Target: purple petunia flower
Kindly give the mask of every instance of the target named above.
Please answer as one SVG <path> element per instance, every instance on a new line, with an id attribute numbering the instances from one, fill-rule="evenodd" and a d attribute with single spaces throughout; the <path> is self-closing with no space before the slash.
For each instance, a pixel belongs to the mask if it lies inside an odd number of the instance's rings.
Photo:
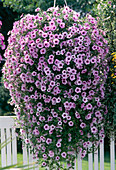
<path id="1" fill-rule="evenodd" d="M 96 111 L 95 114 L 95 116 L 99 118 L 100 116 L 101 118 L 101 112 L 100 111 Z"/>
<path id="2" fill-rule="evenodd" d="M 94 135 L 95 134 L 99 131 L 98 130 L 94 125 L 91 129 L 91 131 Z"/>
<path id="3" fill-rule="evenodd" d="M 46 86 L 41 86 L 41 91 L 46 91 Z"/>
<path id="4" fill-rule="evenodd" d="M 68 124 L 69 126 L 73 126 L 75 124 L 71 121 L 69 121 Z"/>
<path id="5" fill-rule="evenodd" d="M 81 93 L 81 88 L 77 87 L 76 86 L 75 92 L 77 93 Z"/>
<path id="6" fill-rule="evenodd" d="M 42 166 L 46 166 L 46 162 L 42 162 Z"/>
<path id="7" fill-rule="evenodd" d="M 46 49 L 44 48 L 43 47 L 40 51 L 40 54 L 45 54 L 46 53 Z"/>
<path id="8" fill-rule="evenodd" d="M 62 152 L 61 155 L 63 158 L 66 158 L 66 152 Z"/>
<path id="9" fill-rule="evenodd" d="M 48 138 L 47 137 L 46 143 L 48 144 L 52 143 L 52 139 Z"/>
<path id="10" fill-rule="evenodd" d="M 92 108 L 92 106 L 89 102 L 86 106 L 87 110 L 91 110 Z"/>
<path id="11" fill-rule="evenodd" d="M 54 152 L 50 150 L 48 155 L 50 156 L 48 157 L 54 157 Z"/>
<path id="12" fill-rule="evenodd" d="M 61 158 L 58 156 L 56 156 L 55 160 L 59 160 Z"/>
<path id="13" fill-rule="evenodd" d="M 88 59 L 86 59 L 85 62 L 86 65 L 90 64 L 90 60 Z"/>
<path id="14" fill-rule="evenodd" d="M 47 124 L 45 124 L 44 127 L 45 130 L 49 130 L 49 125 Z"/>
<path id="15" fill-rule="evenodd" d="M 57 148 L 60 148 L 61 147 L 61 143 L 59 142 L 56 144 Z"/>
<path id="16" fill-rule="evenodd" d="M 82 129 L 86 127 L 86 124 L 82 122 L 80 125 L 80 126 Z"/>
<path id="17" fill-rule="evenodd" d="M 59 38 L 58 40 L 57 38 L 53 40 L 53 43 L 56 45 L 60 44 L 59 43 Z"/>

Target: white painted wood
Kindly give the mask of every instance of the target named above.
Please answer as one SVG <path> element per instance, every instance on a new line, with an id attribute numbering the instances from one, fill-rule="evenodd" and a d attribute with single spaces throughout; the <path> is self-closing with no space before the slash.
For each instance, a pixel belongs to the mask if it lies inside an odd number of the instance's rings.
<path id="1" fill-rule="evenodd" d="M 27 148 L 26 146 L 23 146 L 23 165 L 27 165 L 28 163 Z M 24 168 L 25 169 L 28 167 Z"/>
<path id="2" fill-rule="evenodd" d="M 11 165 L 11 137 L 10 128 L 6 128 L 6 135 L 7 149 L 7 166 Z"/>
<path id="3" fill-rule="evenodd" d="M 4 146 L 1 150 L 1 163 L 2 167 L 5 167 L 6 165 L 6 146 Z M 1 144 L 3 144 L 4 143 L 5 145 L 5 133 L 4 128 L 1 128 Z"/>
<path id="4" fill-rule="evenodd" d="M 104 170 L 104 138 L 102 143 L 100 143 L 100 170 Z"/>
<path id="5" fill-rule="evenodd" d="M 30 148 L 29 150 L 29 164 L 32 164 L 33 162 L 33 155 L 34 154 L 30 153 Z M 29 165 L 29 168 L 31 168 L 31 166 L 33 170 L 33 165 Z"/>
<path id="6" fill-rule="evenodd" d="M 74 164 L 75 162 L 74 169 L 75 170 L 76 170 L 76 159 L 75 157 Z"/>
<path id="7" fill-rule="evenodd" d="M 67 165 L 67 169 L 70 167 L 68 166 L 70 165 L 66 164 Z"/>
<path id="8" fill-rule="evenodd" d="M 34 170 L 39 170 L 39 165 L 38 167 L 37 163 Z"/>
<path id="9" fill-rule="evenodd" d="M 12 152 L 13 164 L 17 164 L 17 141 L 16 137 L 15 130 L 16 129 L 12 128 Z"/>
<path id="10" fill-rule="evenodd" d="M 94 170 L 98 170 L 98 148 L 94 153 Z"/>
<path id="11" fill-rule="evenodd" d="M 1 158 L 2 162 L 1 163 L 2 167 L 6 167 L 4 166 L 9 165 L 12 163 L 11 158 L 12 156 L 13 160 L 13 164 L 16 164 L 17 162 L 17 141 L 15 131 L 12 127 L 14 126 L 15 119 L 14 121 L 13 117 L 1 116 L 0 117 L 0 121 L 1 139 L 1 143 L 6 142 L 4 141 L 8 142 L 6 146 L 5 147 L 1 149 Z M 115 170 L 115 142 L 112 137 L 111 139 L 110 146 L 110 154 L 111 170 Z M 32 154 L 28 153 L 27 150 L 26 146 L 24 146 L 23 149 L 23 164 L 26 165 L 29 163 L 36 162 L 35 158 L 34 160 Z M 104 170 L 104 140 L 103 143 L 100 144 L 100 170 Z M 94 170 L 98 170 L 99 169 L 98 162 L 98 149 L 94 154 Z M 93 170 L 93 159 L 92 154 L 89 154 L 88 157 L 89 166 L 89 170 Z M 81 155 L 79 152 L 78 157 L 78 170 L 82 170 L 82 164 Z M 36 170 L 39 170 L 39 165 L 37 168 L 35 163 L 35 168 L 33 169 L 33 164 L 31 169 Z M 12 142 L 11 141 L 9 144 L 10 138 L 11 137 L 12 137 Z M 76 170 L 76 162 L 75 160 L 75 165 L 74 169 Z M 11 128 L 12 132 L 12 134 L 11 136 L 10 130 Z M 7 156 L 6 155 L 6 149 L 7 147 Z M 29 156 L 29 162 L 28 160 L 28 155 Z M 11 149 L 12 149 L 12 153 L 11 154 Z M 6 133 L 5 135 L 5 131 L 6 129 Z M 28 167 L 24 168 L 27 169 L 27 168 Z M 11 142 L 12 144 L 11 146 Z M 12 148 L 10 147 L 12 146 Z M 6 156 L 7 158 L 6 160 Z M 48 167 L 47 169 L 49 169 Z M 8 138 L 8 141 L 7 140 Z"/>
<path id="12" fill-rule="evenodd" d="M 13 117 L 5 116 L 0 116 L 0 128 L 12 128 L 14 125 L 14 121 Z"/>
<path id="13" fill-rule="evenodd" d="M 115 141 L 113 135 L 110 139 L 110 158 L 111 166 L 111 170 L 115 170 Z"/>
<path id="14" fill-rule="evenodd" d="M 93 170 L 93 155 L 94 154 L 90 153 L 88 155 L 88 160 L 89 170 Z"/>
<path id="15" fill-rule="evenodd" d="M 78 156 L 78 170 L 82 170 L 82 164 L 81 153 L 79 153 Z"/>
<path id="16" fill-rule="evenodd" d="M 35 169 L 33 170 L 39 170 L 39 165 L 37 163 L 36 165 L 37 159 L 32 160 L 35 162 Z"/>

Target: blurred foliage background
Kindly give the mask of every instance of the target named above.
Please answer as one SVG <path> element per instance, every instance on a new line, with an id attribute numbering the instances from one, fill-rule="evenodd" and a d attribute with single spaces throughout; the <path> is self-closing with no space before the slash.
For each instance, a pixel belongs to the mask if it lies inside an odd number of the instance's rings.
<path id="1" fill-rule="evenodd" d="M 39 1 L 35 0 L 2 0 L 4 7 L 9 7 L 13 9 L 13 11 L 15 11 L 19 13 L 19 14 L 23 13 L 27 14 L 28 13 L 34 13 L 35 9 L 38 7 L 39 7 L 43 10 L 47 10 L 48 8 L 53 6 L 54 2 L 54 0 L 37 0 Z M 86 13 L 92 9 L 93 5 L 95 2 L 95 0 L 67 0 L 67 3 L 69 7 L 77 11 L 80 11 L 82 13 Z M 65 3 L 64 0 L 56 0 L 56 6 L 58 5 L 59 7 L 64 6 Z"/>
<path id="2" fill-rule="evenodd" d="M 110 0 L 96 0 L 96 2 L 93 6 L 92 15 L 98 18 L 98 23 L 100 28 L 106 32 L 109 48 L 108 64 L 109 66 L 109 73 L 106 84 L 105 83 L 106 93 L 105 91 L 106 96 L 104 102 L 107 106 L 108 110 L 108 114 L 106 116 L 106 123 L 105 128 L 106 126 L 106 132 L 108 136 L 112 134 L 110 133 L 115 133 L 116 136 L 116 1 L 114 0 L 108 1 Z"/>
<path id="3" fill-rule="evenodd" d="M 115 19 L 116 11 L 115 0 L 110 0 L 112 1 L 106 0 L 67 0 L 67 3 L 70 8 L 81 13 L 81 17 L 84 17 L 88 12 L 98 20 L 99 27 L 105 31 L 107 36 L 107 39 L 109 43 L 109 64 L 110 70 L 107 81 L 106 86 L 106 97 L 104 101 L 106 105 L 107 103 L 108 109 L 108 114 L 106 117 L 107 122 L 110 125 L 106 125 L 106 130 L 110 135 L 110 133 L 115 131 L 116 129 L 116 79 L 111 76 L 113 71 L 114 77 L 116 74 L 116 62 L 113 61 L 114 55 L 110 55 L 114 52 L 116 52 L 116 23 Z M 46 8 L 52 7 L 54 3 L 54 0 L 4 0 L 0 0 L 0 20 L 2 20 L 3 24 L 1 31 L 5 37 L 5 44 L 7 45 L 8 34 L 7 36 L 8 31 L 12 29 L 13 23 L 15 21 L 19 19 L 21 14 L 25 14 L 29 13 L 34 14 L 37 7 L 39 7 L 44 11 L 48 9 Z M 0 85 L 0 115 L 3 115 L 13 111 L 13 107 L 11 107 L 8 103 L 8 101 L 10 97 L 8 92 L 4 87 L 2 83 Z M 57 5 L 60 7 L 64 6 L 65 4 L 64 0 L 56 0 L 56 7 Z M 0 64 L 0 68 L 2 68 L 4 61 Z M 0 53 L 4 54 L 4 51 L 0 51 Z M 0 73 L 0 77 L 2 77 L 1 71 Z"/>
<path id="4" fill-rule="evenodd" d="M 3 116 L 9 115 L 13 115 L 13 106 L 11 106 L 8 102 L 8 101 L 10 98 L 9 91 L 6 89 L 5 88 L 2 84 L 0 87 L 0 116 L 1 116 L 5 115 Z"/>
<path id="5" fill-rule="evenodd" d="M 13 12 L 13 10 L 8 7 L 3 7 L 3 2 L 2 4 L 1 0 L 0 1 L 0 19 L 2 22 L 2 26 L 0 32 L 4 35 L 5 39 L 5 44 L 7 45 L 8 34 L 7 36 L 8 31 L 12 29 L 13 22 L 15 21 L 15 18 L 17 18 L 18 14 L 19 13 Z M 0 116 L 7 115 L 11 115 L 13 111 L 13 106 L 10 106 L 10 104 L 8 104 L 8 100 L 10 99 L 9 91 L 8 90 L 4 88 L 4 86 L 1 81 L 3 80 L 1 80 L 2 74 L 2 67 L 5 61 L 3 60 L 0 64 Z M 5 52 L 0 49 L 0 54 L 2 54 L 3 56 L 4 53 Z"/>

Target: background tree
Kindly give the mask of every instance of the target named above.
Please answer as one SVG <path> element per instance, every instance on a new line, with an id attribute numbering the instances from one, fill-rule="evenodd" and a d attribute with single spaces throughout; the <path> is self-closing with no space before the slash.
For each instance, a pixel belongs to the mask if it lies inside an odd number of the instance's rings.
<path id="1" fill-rule="evenodd" d="M 47 10 L 47 8 L 52 7 L 54 3 L 54 0 L 38 0 L 40 1 L 32 0 L 2 0 L 4 7 L 9 7 L 13 9 L 13 11 L 16 11 L 21 14 L 22 13 L 34 13 L 35 9 L 38 7 L 39 7 L 43 10 Z M 80 12 L 85 14 L 87 12 L 91 10 L 93 5 L 95 1 L 95 0 L 67 0 L 67 5 L 73 9 Z M 64 6 L 65 3 L 64 0 L 57 0 L 55 5 Z"/>
<path id="2" fill-rule="evenodd" d="M 12 114 L 13 110 L 13 105 L 12 107 L 9 103 L 8 105 L 8 101 L 10 98 L 9 91 L 6 89 L 5 88 L 2 84 L 0 87 L 0 116 L 7 115 L 12 115 L 13 113 Z"/>
<path id="3" fill-rule="evenodd" d="M 3 34 L 5 38 L 5 43 L 7 47 L 7 43 L 8 35 L 7 36 L 8 31 L 12 29 L 13 25 L 13 23 L 18 16 L 19 15 L 15 12 L 13 12 L 13 10 L 8 7 L 3 7 L 3 4 L 0 0 L 0 20 L 2 21 L 2 25 L 0 29 L 0 33 L 1 33 Z M 2 75 L 1 70 L 4 63 L 4 59 L 0 64 L 0 78 Z M 3 57 L 3 55 L 5 50 L 0 49 L 0 55 L 1 53 Z"/>
<path id="4" fill-rule="evenodd" d="M 7 45 L 7 44 L 8 34 L 7 36 L 8 31 L 12 29 L 13 22 L 15 21 L 15 17 L 17 17 L 17 13 L 16 12 L 12 12 L 14 11 L 8 7 L 3 7 L 3 4 L 0 0 L 0 20 L 2 21 L 2 25 L 0 29 L 0 34 L 1 32 L 4 36 L 5 38 L 4 42 L 5 40 L 6 47 Z M 8 104 L 8 100 L 10 99 L 9 92 L 9 91 L 5 89 L 3 84 L 1 83 L 2 79 L 1 81 L 2 73 L 2 67 L 4 63 L 4 60 L 2 60 L 0 63 L 0 116 L 4 115 L 8 114 L 6 115 L 11 115 L 13 111 L 13 107 Z M 3 56 L 5 50 L 2 50 L 0 47 L 0 53 L 2 56 L 3 59 Z"/>

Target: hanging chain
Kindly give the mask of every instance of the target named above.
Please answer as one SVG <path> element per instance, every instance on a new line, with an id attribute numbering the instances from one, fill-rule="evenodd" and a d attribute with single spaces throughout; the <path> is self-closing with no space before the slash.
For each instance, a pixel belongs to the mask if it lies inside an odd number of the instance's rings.
<path id="1" fill-rule="evenodd" d="M 67 2 L 68 1 L 64 0 L 66 6 L 67 6 Z"/>
<path id="2" fill-rule="evenodd" d="M 55 9 L 56 1 L 56 0 L 54 0 L 54 7 Z"/>
<path id="3" fill-rule="evenodd" d="M 54 8 L 56 5 L 56 0 L 54 0 Z M 66 6 L 67 6 L 67 2 L 68 1 L 64 0 Z"/>

